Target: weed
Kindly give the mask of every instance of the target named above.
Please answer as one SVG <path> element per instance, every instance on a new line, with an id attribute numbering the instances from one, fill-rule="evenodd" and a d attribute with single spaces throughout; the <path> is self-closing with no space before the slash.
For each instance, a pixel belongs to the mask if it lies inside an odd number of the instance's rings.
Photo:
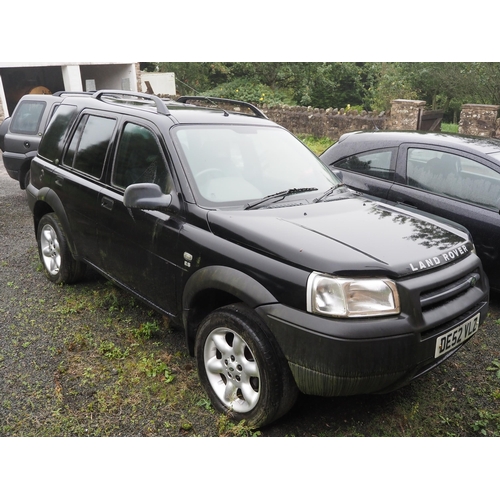
<path id="1" fill-rule="evenodd" d="M 132 333 L 135 338 L 148 340 L 156 333 L 160 330 L 160 326 L 156 320 L 150 322 L 146 322 L 140 325 L 140 327 L 132 330 Z"/>
<path id="2" fill-rule="evenodd" d="M 90 308 L 90 304 L 89 299 L 84 296 L 78 295 L 76 296 L 71 296 L 65 297 L 64 302 L 58 306 L 54 307 L 53 312 L 57 314 L 64 315 L 71 315 L 80 313 Z"/>
<path id="3" fill-rule="evenodd" d="M 207 398 L 202 398 L 196 402 L 196 405 L 205 409 L 206 410 L 213 412 L 214 410 L 212 406 L 211 401 Z"/>
<path id="4" fill-rule="evenodd" d="M 492 413 L 488 411 L 482 410 L 477 411 L 479 415 L 479 419 L 474 422 L 472 427 L 474 431 L 478 432 L 484 436 L 489 436 L 500 437 L 500 413 Z"/>
<path id="5" fill-rule="evenodd" d="M 192 423 L 186 420 L 184 420 L 183 422 L 182 420 L 180 427 L 182 430 L 187 432 L 188 431 L 192 430 L 193 425 L 192 424 Z"/>
<path id="6" fill-rule="evenodd" d="M 129 354 L 129 348 L 122 350 L 118 347 L 111 341 L 102 341 L 99 347 L 99 353 L 110 359 L 125 359 Z"/>
<path id="7" fill-rule="evenodd" d="M 261 436 L 261 432 L 252 427 L 247 424 L 245 420 L 242 420 L 237 423 L 231 421 L 227 415 L 221 415 L 218 419 L 217 424 L 219 436 L 224 437 L 256 437 Z"/>
<path id="8" fill-rule="evenodd" d="M 499 377 L 500 379 L 500 361 L 498 360 L 494 360 L 491 365 L 487 368 L 485 369 L 488 371 L 493 371 L 498 379 Z"/>
<path id="9" fill-rule="evenodd" d="M 154 354 L 150 354 L 149 356 L 143 356 L 139 363 L 139 370 L 144 373 L 150 378 L 155 378 L 158 376 L 164 376 L 166 384 L 173 381 L 175 377 L 172 375 L 171 371 L 166 363 L 160 359 L 155 359 Z"/>

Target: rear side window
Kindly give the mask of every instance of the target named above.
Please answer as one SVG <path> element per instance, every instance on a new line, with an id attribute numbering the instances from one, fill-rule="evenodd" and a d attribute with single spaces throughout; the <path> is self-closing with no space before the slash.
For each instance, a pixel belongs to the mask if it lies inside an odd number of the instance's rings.
<path id="1" fill-rule="evenodd" d="M 55 113 L 44 134 L 38 150 L 39 155 L 53 162 L 60 157 L 60 153 L 63 147 L 64 141 L 66 137 L 69 125 L 74 119 L 77 112 L 77 107 L 70 105 L 60 105 Z"/>
<path id="2" fill-rule="evenodd" d="M 44 101 L 25 101 L 20 103 L 15 112 L 11 122 L 10 131 L 14 133 L 32 135 L 36 135 L 39 129 L 40 123 L 46 104 Z"/>
<path id="3" fill-rule="evenodd" d="M 391 168 L 393 156 L 393 150 L 379 150 L 353 155 L 335 163 L 334 167 L 356 172 L 391 181 L 394 179 L 394 170 Z"/>
<path id="4" fill-rule="evenodd" d="M 114 131 L 116 120 L 114 119 L 100 116 L 84 115 L 80 122 L 67 150 L 63 163 L 91 176 L 95 178 L 101 177 L 109 145 Z"/>

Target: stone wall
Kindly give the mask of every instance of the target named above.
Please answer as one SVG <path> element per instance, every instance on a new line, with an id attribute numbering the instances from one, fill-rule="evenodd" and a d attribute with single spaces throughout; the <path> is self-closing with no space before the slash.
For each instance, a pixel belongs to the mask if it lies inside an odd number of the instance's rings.
<path id="1" fill-rule="evenodd" d="M 421 121 L 425 111 L 426 102 L 418 100 L 408 100 L 398 99 L 391 102 L 391 110 L 387 113 L 374 113 L 329 109 L 325 110 L 307 107 L 292 107 L 288 106 L 274 107 L 264 107 L 263 110 L 268 117 L 296 134 L 309 134 L 318 137 L 327 137 L 336 141 L 343 133 L 359 130 L 418 130 L 421 126 Z M 490 105 L 465 104 L 462 108 L 459 126 L 459 133 L 469 135 L 493 137 L 500 138 L 500 118 L 497 118 L 500 106 Z"/>
<path id="2" fill-rule="evenodd" d="M 363 111 L 359 114 L 356 110 L 336 109 L 329 109 L 325 110 L 315 108 L 294 106 L 266 107 L 262 109 L 269 118 L 296 134 L 308 134 L 318 137 L 327 137 L 333 140 L 338 140 L 341 135 L 347 132 L 361 130 L 418 130 L 421 118 L 425 110 L 426 101 L 397 99 L 391 102 L 391 110 L 387 113 L 375 113 Z"/>
<path id="3" fill-rule="evenodd" d="M 397 99 L 392 101 L 391 102 L 391 118 L 387 128 L 394 130 L 418 130 L 421 116 L 425 109 L 426 102 L 421 100 L 413 100 Z"/>
<path id="4" fill-rule="evenodd" d="M 267 117 L 286 128 L 295 134 L 307 134 L 319 137 L 328 137 L 333 140 L 337 140 L 343 133 L 356 130 L 368 130 L 385 129 L 387 124 L 387 116 L 384 112 L 378 114 L 365 112 L 359 113 L 355 110 L 335 109 L 329 109 L 325 110 L 316 108 L 295 106 L 288 106 L 268 107 L 264 106 L 263 110 Z"/>
<path id="5" fill-rule="evenodd" d="M 500 122 L 497 117 L 500 106 L 493 105 L 463 104 L 461 111 L 459 125 L 459 133 L 469 135 L 491 137 L 500 137 Z"/>

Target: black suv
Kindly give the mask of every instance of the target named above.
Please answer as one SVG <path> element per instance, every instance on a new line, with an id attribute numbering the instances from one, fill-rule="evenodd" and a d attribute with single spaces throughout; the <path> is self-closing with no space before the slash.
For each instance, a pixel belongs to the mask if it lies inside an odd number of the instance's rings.
<path id="1" fill-rule="evenodd" d="M 471 241 L 465 229 L 364 196 L 345 187 L 300 141 L 253 106 L 235 101 L 183 97 L 173 102 L 144 94 L 101 90 L 91 98 L 67 97 L 61 102 L 46 131 L 32 165 L 27 197 L 33 214 L 40 257 L 49 279 L 55 283 L 78 281 L 89 265 L 182 327 L 190 353 L 196 355 L 200 379 L 216 409 L 255 426 L 263 426 L 290 410 L 299 392 L 327 396 L 385 392 L 401 387 L 448 358 L 475 333 L 487 314 L 489 287 Z"/>
<path id="2" fill-rule="evenodd" d="M 0 127 L 0 148 L 4 165 L 9 176 L 19 182 L 21 189 L 25 189 L 29 182 L 31 160 L 35 157 L 43 133 L 53 113 L 65 95 L 72 94 L 86 95 L 86 92 L 75 92 L 61 91 L 51 95 L 29 94 L 23 96 L 16 106 L 12 116 L 5 118 Z"/>

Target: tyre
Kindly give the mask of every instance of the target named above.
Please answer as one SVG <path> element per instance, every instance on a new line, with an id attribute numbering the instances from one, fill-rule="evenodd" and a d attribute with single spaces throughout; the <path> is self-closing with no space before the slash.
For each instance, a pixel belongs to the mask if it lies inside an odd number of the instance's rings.
<path id="1" fill-rule="evenodd" d="M 69 284 L 77 281 L 84 276 L 86 267 L 84 263 L 75 260 L 71 253 L 66 236 L 58 218 L 55 214 L 50 213 L 43 216 L 39 222 L 37 234 L 37 240 L 39 255 L 48 279 L 53 282 L 59 284 L 64 283 Z"/>
<path id="2" fill-rule="evenodd" d="M 27 188 L 30 182 L 31 177 L 30 172 L 30 168 L 28 168 L 28 169 L 24 174 L 22 183 L 20 180 L 20 188 L 24 190 Z"/>
<path id="3" fill-rule="evenodd" d="M 258 315 L 250 308 L 242 304 L 225 306 L 213 312 L 205 318 L 198 330 L 195 347 L 199 376 L 202 384 L 217 411 L 228 414 L 233 420 L 245 420 L 251 427 L 261 427 L 270 423 L 285 414 L 295 403 L 298 391 L 285 358 L 274 338 Z"/>

